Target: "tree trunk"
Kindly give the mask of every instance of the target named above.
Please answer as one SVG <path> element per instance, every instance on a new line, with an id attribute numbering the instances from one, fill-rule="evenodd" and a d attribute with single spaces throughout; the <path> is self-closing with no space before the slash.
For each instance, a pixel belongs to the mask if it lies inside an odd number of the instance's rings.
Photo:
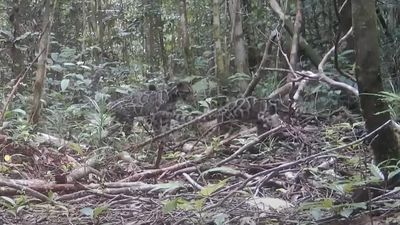
<path id="1" fill-rule="evenodd" d="M 187 74 L 192 74 L 193 64 L 191 51 L 189 33 L 188 28 L 187 13 L 186 0 L 180 0 L 180 12 L 181 32 L 181 43 L 183 50 L 184 59 L 185 63 L 185 73 Z"/>
<path id="2" fill-rule="evenodd" d="M 144 22 L 145 56 L 148 69 L 145 75 L 149 79 L 154 77 L 154 73 L 159 69 L 160 63 L 160 58 L 165 65 L 167 60 L 163 48 L 162 24 L 161 15 L 161 1 L 144 0 Z"/>
<path id="3" fill-rule="evenodd" d="M 213 34 L 215 53 L 215 72 L 219 85 L 220 89 L 223 85 L 225 85 L 227 81 L 227 77 L 228 73 L 226 68 L 224 52 L 222 44 L 221 26 L 220 13 L 220 1 L 218 0 L 213 0 L 212 4 L 213 14 Z"/>
<path id="4" fill-rule="evenodd" d="M 103 11 L 102 0 L 98 0 L 97 2 L 96 0 L 96 17 L 97 27 L 98 31 L 96 32 L 98 36 L 97 37 L 97 42 L 98 40 L 100 50 L 97 57 L 98 60 L 97 63 L 103 63 L 103 57 L 105 50 L 104 43 L 105 27 L 104 18 L 103 20 L 104 15 Z"/>
<path id="5" fill-rule="evenodd" d="M 37 124 L 39 120 L 40 116 L 41 104 L 41 98 L 43 90 L 46 73 L 46 63 L 49 50 L 50 37 L 50 33 L 53 19 L 54 5 L 54 0 L 45 0 L 44 5 L 42 21 L 42 35 L 38 45 L 38 51 L 40 55 L 38 59 L 36 75 L 36 79 L 34 84 L 33 93 L 33 97 L 32 110 L 30 115 L 29 122 L 33 124 Z"/>
<path id="6" fill-rule="evenodd" d="M 9 17 L 10 23 L 12 24 L 13 30 L 13 36 L 14 40 L 20 36 L 22 35 L 21 20 L 22 9 L 21 8 L 25 7 L 26 4 L 30 5 L 24 1 L 14 1 L 13 4 L 12 10 L 10 10 Z M 10 49 L 10 57 L 12 60 L 12 69 L 14 76 L 15 77 L 16 77 L 23 71 L 24 65 L 24 56 L 21 51 L 21 50 L 15 46 L 19 43 L 17 42 L 12 42 L 12 45 Z"/>
<path id="7" fill-rule="evenodd" d="M 299 36 L 299 46 L 302 51 L 304 51 L 304 53 L 311 61 L 314 66 L 318 67 L 318 65 L 322 59 L 321 58 L 317 53 L 307 42 L 302 36 Z M 282 10 L 279 4 L 276 0 L 269 0 L 269 3 L 272 10 L 278 15 L 280 19 L 284 20 L 284 26 L 289 35 L 293 35 L 294 31 L 294 27 L 292 23 L 289 19 L 285 18 L 287 17 Z"/>
<path id="8" fill-rule="evenodd" d="M 340 28 L 340 33 L 343 35 L 351 28 L 352 24 L 352 14 L 351 10 L 352 6 L 351 5 L 351 1 L 347 0 L 339 0 L 338 3 L 339 3 L 337 7 L 338 7 L 340 19 L 339 30 Z M 346 40 L 346 49 L 354 49 L 354 40 L 353 36 L 349 36 Z M 342 5 L 343 7 L 342 9 L 341 10 Z M 344 7 L 343 5 L 345 3 Z"/>
<path id="9" fill-rule="evenodd" d="M 386 111 L 388 107 L 385 102 L 381 101 L 376 95 L 383 90 L 382 80 L 380 72 L 380 57 L 378 37 L 377 20 L 375 5 L 375 0 L 352 0 L 352 21 L 353 25 L 356 56 L 355 73 L 357 79 L 360 96 L 360 101 L 363 115 L 366 125 L 367 132 L 371 132 L 376 129 L 390 119 L 390 114 Z M 392 126 L 387 126 L 378 132 L 378 135 L 372 140 L 371 145 L 374 155 L 377 164 L 391 159 L 400 160 L 399 144 Z"/>
<path id="10" fill-rule="evenodd" d="M 240 0 L 230 0 L 229 4 L 231 21 L 231 37 L 235 60 L 234 59 L 236 69 L 236 73 L 241 73 L 245 74 L 250 75 L 250 72 L 248 62 L 248 55 L 245 40 L 245 36 L 243 30 L 242 8 Z M 244 81 L 239 84 L 240 88 L 244 91 L 246 89 L 248 82 Z"/>
<path id="11" fill-rule="evenodd" d="M 297 12 L 296 14 L 293 32 L 291 49 L 290 56 L 290 64 L 295 71 L 298 70 L 297 65 L 299 57 L 299 43 L 302 21 L 302 14 L 301 1 L 297 0 L 296 8 Z M 287 81 L 290 82 L 294 79 L 296 78 L 295 75 L 290 72 L 287 76 Z"/>

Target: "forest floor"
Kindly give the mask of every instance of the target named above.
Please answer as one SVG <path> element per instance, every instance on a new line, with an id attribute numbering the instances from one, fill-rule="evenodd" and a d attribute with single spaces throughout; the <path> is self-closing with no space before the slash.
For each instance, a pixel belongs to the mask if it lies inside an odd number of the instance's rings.
<path id="1" fill-rule="evenodd" d="M 373 192 L 367 192 L 368 199 L 362 191 L 357 193 L 356 188 L 376 180 L 379 175 L 371 164 L 372 158 L 368 145 L 369 139 L 363 137 L 363 123 L 345 119 L 331 118 L 310 118 L 291 124 L 283 124 L 267 132 L 263 141 L 254 134 L 254 129 L 246 130 L 237 135 L 223 139 L 209 138 L 208 142 L 189 138 L 171 147 L 165 147 L 160 169 L 151 169 L 152 161 L 155 157 L 154 144 L 141 148 L 127 147 L 124 152 L 113 149 L 81 149 L 77 144 L 65 143 L 58 146 L 52 141 L 36 141 L 29 143 L 17 143 L 4 136 L 0 136 L 0 154 L 2 158 L 0 165 L 0 174 L 0 224 L 169 224 L 365 224 L 400 224 L 399 202 L 396 189 L 389 194 L 382 189 L 383 196 L 378 196 Z M 171 138 L 176 139 L 183 133 L 188 134 L 190 130 L 176 132 Z"/>

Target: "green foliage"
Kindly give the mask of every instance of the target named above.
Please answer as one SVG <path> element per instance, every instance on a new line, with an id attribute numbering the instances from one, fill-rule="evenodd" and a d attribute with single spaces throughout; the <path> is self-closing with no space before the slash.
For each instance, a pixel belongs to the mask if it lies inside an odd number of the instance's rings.
<path id="1" fill-rule="evenodd" d="M 215 192 L 226 185 L 227 179 L 219 181 L 217 184 L 210 184 L 203 188 L 202 189 L 199 193 L 204 197 L 209 197 Z"/>
<path id="2" fill-rule="evenodd" d="M 177 190 L 178 189 L 182 188 L 184 186 L 183 183 L 179 182 L 170 182 L 168 183 L 156 184 L 154 188 L 150 191 L 154 191 L 163 190 L 165 192 L 172 192 Z"/>
<path id="3" fill-rule="evenodd" d="M 226 186 L 227 179 L 223 180 L 222 180 L 215 184 L 210 184 L 205 187 L 202 188 L 198 193 L 198 198 L 196 199 L 191 200 L 187 200 L 181 197 L 167 200 L 162 202 L 163 204 L 163 212 L 166 213 L 170 213 L 176 210 L 194 211 L 198 213 L 200 213 L 204 207 L 207 199 L 208 198 L 214 193 L 218 190 Z"/>
<path id="4" fill-rule="evenodd" d="M 99 147 L 102 143 L 102 141 L 107 135 L 107 126 L 111 125 L 112 120 L 111 115 L 106 112 L 105 96 L 100 94 L 101 95 L 96 95 L 97 99 L 99 99 L 100 103 L 99 105 L 95 100 L 89 98 L 90 103 L 94 107 L 95 111 L 96 112 L 89 113 L 87 119 L 88 119 L 88 123 L 87 130 L 91 137 L 94 137 L 93 140 Z"/>
<path id="5" fill-rule="evenodd" d="M 279 87 L 282 83 L 282 81 L 279 81 L 278 76 L 279 75 L 273 74 L 269 74 L 265 81 L 261 83 L 260 87 L 257 90 L 256 88 L 256 93 L 261 96 L 267 96 L 270 94 Z"/>
<path id="6" fill-rule="evenodd" d="M 80 209 L 81 214 L 82 214 L 91 218 L 94 222 L 94 224 L 100 224 L 100 217 L 108 210 L 108 206 L 106 205 L 102 205 L 92 209 L 94 208 L 87 207 Z"/>
<path id="7" fill-rule="evenodd" d="M 385 111 L 380 112 L 378 113 L 383 113 L 388 112 L 393 116 L 391 117 L 398 118 L 400 111 L 400 95 L 396 93 L 386 92 L 380 92 L 379 94 L 375 94 L 372 96 L 377 96 L 380 100 L 385 102 L 386 103 L 387 103 L 389 108 Z M 370 94 L 368 95 L 373 95 L 371 94 Z"/>
<path id="8" fill-rule="evenodd" d="M 301 205 L 300 210 L 309 210 L 310 213 L 315 220 L 321 219 L 328 211 L 337 215 L 340 215 L 346 218 L 349 218 L 350 216 L 355 210 L 360 209 L 366 209 L 367 207 L 367 203 L 360 203 L 338 204 L 334 204 L 334 199 L 329 198 L 325 198 L 318 201 L 310 203 L 305 203 Z"/>
<path id="9" fill-rule="evenodd" d="M 25 118 L 26 117 L 26 113 L 24 110 L 20 109 L 13 109 L 15 110 L 8 111 L 4 114 L 6 119 L 3 123 L 1 129 L 2 130 L 6 131 L 12 138 L 16 143 L 26 143 L 34 138 L 34 127 L 30 124 L 28 122 Z"/>
<path id="10" fill-rule="evenodd" d="M 6 196 L 0 196 L 0 207 L 2 207 L 6 208 L 7 211 L 16 217 L 21 211 L 22 210 L 28 207 L 29 201 L 26 197 L 25 195 L 21 195 L 15 199 L 10 198 Z"/>

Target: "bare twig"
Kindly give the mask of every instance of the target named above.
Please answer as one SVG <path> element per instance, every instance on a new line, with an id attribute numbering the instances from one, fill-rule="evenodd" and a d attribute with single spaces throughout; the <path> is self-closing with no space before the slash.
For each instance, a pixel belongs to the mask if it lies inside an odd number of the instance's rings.
<path id="1" fill-rule="evenodd" d="M 173 172 L 189 166 L 194 165 L 200 163 L 206 159 L 207 157 L 205 156 L 198 159 L 181 163 L 175 164 L 169 167 L 162 168 L 158 169 L 153 169 L 149 170 L 139 173 L 137 173 L 131 176 L 125 178 L 121 180 L 121 182 L 136 181 L 138 180 L 156 176 L 168 172 Z"/>
<path id="2" fill-rule="evenodd" d="M 191 178 L 187 173 L 184 173 L 182 174 L 189 183 L 195 188 L 199 190 L 201 190 L 203 187 Z"/>
<path id="3" fill-rule="evenodd" d="M 337 0 L 334 0 L 333 4 L 334 6 L 334 10 L 337 20 L 337 31 L 334 44 L 335 48 L 334 49 L 334 64 L 337 71 L 343 76 L 355 82 L 357 80 L 349 74 L 342 71 L 339 65 L 338 58 L 338 49 L 340 41 L 340 37 L 342 32 L 342 30 L 340 26 L 341 22 L 341 18 L 340 13 L 343 8 L 344 8 L 348 1 L 347 0 L 341 5 L 340 9 L 338 9 Z"/>
<path id="4" fill-rule="evenodd" d="M 335 47 L 332 47 L 324 56 L 318 66 L 318 73 L 314 73 L 310 71 L 298 71 L 297 74 L 302 74 L 307 77 L 310 78 L 314 79 L 318 79 L 324 82 L 333 87 L 335 87 L 346 91 L 349 92 L 355 96 L 358 96 L 358 90 L 355 88 L 345 83 L 336 81 L 330 78 L 325 74 L 324 70 L 324 66 L 332 53 L 334 52 Z M 352 28 L 350 28 L 348 32 L 343 36 L 339 42 L 340 43 L 342 42 L 350 36 L 352 32 Z"/>
<path id="5" fill-rule="evenodd" d="M 270 54 L 271 45 L 274 40 L 279 38 L 279 35 L 277 30 L 273 30 L 269 38 L 266 43 L 263 56 L 259 66 L 245 92 L 243 95 L 245 97 L 250 96 L 261 79 L 262 78 L 261 75 L 262 68 L 266 66 L 265 65 L 267 62 L 268 58 Z"/>

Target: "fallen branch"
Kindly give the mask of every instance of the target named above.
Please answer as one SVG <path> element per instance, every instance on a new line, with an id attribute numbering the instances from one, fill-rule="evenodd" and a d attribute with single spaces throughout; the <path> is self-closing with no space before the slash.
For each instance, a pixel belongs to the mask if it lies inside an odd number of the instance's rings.
<path id="1" fill-rule="evenodd" d="M 339 87 L 344 90 L 348 92 L 351 92 L 353 95 L 358 96 L 358 91 L 354 88 L 351 86 L 344 83 L 335 81 L 327 76 L 326 75 L 324 71 L 324 66 L 332 53 L 335 51 L 336 46 L 333 46 L 324 56 L 318 66 L 318 71 L 317 78 L 332 86 Z M 308 80 L 304 80 L 302 81 L 301 81 L 297 90 L 293 98 L 295 102 L 297 101 L 300 95 L 300 93 L 304 88 L 305 87 Z M 349 37 L 352 33 L 352 28 L 350 28 L 346 34 L 340 39 L 338 43 L 340 44 L 341 43 Z"/>
<path id="2" fill-rule="evenodd" d="M 29 187 L 18 184 L 12 180 L 10 179 L 4 178 L 0 178 L 0 186 L 7 187 L 9 187 L 30 195 L 42 201 L 42 202 L 53 201 L 50 199 L 45 195 Z"/>
<path id="3" fill-rule="evenodd" d="M 323 81 L 328 84 L 332 86 L 337 87 L 351 93 L 356 96 L 359 94 L 357 89 L 347 84 L 342 82 L 338 82 L 330 78 L 324 73 L 323 66 L 326 62 L 330 56 L 335 50 L 335 46 L 331 48 L 321 61 L 321 62 L 318 66 L 318 72 L 317 76 Z M 339 43 L 343 42 L 345 40 L 352 34 L 353 28 L 351 27 L 345 35 L 340 39 Z"/>
<path id="4" fill-rule="evenodd" d="M 153 169 L 149 170 L 139 173 L 133 175 L 128 177 L 121 180 L 119 181 L 124 182 L 129 182 L 156 176 L 159 175 L 169 172 L 173 172 L 192 165 L 195 164 L 197 164 L 201 162 L 207 158 L 208 157 L 202 157 L 200 158 L 195 160 L 183 162 L 183 163 L 176 164 L 169 167 L 162 168 L 158 169 Z"/>

